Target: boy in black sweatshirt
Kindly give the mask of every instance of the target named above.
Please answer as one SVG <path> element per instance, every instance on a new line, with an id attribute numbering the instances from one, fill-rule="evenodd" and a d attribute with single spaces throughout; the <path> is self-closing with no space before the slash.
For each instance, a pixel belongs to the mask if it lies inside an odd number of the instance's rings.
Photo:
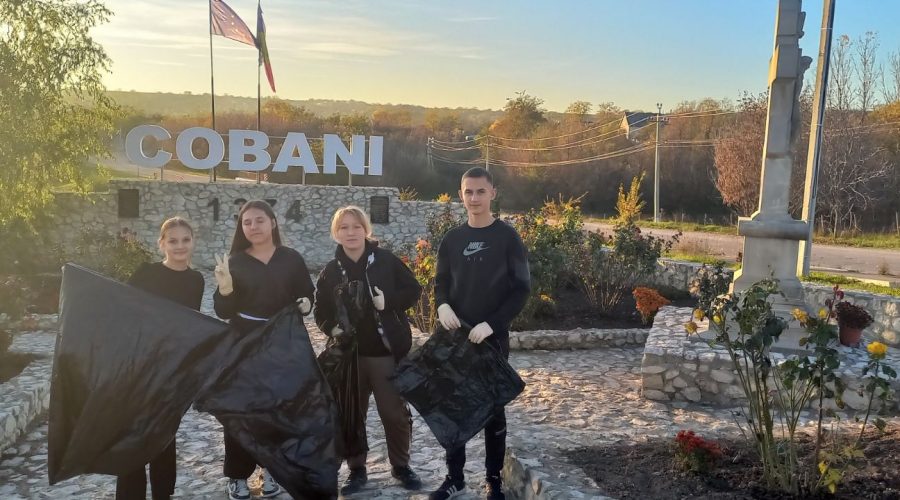
<path id="1" fill-rule="evenodd" d="M 530 291 L 530 276 L 525 248 L 519 236 L 512 227 L 491 214 L 491 201 L 497 196 L 491 174 L 483 168 L 477 167 L 469 170 L 462 176 L 460 194 L 467 212 L 467 222 L 446 234 L 439 247 L 435 285 L 435 302 L 438 306 L 439 322 L 448 330 L 460 327 L 463 321 L 473 326 L 467 339 L 473 343 L 490 342 L 508 358 L 509 352 L 509 325 L 525 304 Z M 485 463 L 487 480 L 488 498 L 494 500 L 505 499 L 500 476 L 505 453 L 506 425 L 505 411 L 501 408 L 487 424 L 484 430 L 485 440 Z M 465 486 L 463 471 L 466 458 L 464 446 L 447 452 L 448 475 L 442 485 L 428 497 L 432 500 L 444 500 L 460 495 Z"/>

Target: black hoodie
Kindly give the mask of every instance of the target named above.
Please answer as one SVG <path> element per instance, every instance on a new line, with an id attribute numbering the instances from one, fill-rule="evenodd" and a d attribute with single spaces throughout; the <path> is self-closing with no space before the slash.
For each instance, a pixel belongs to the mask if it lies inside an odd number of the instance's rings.
<path id="1" fill-rule="evenodd" d="M 347 256 L 341 245 L 337 246 L 334 259 L 328 263 L 318 277 L 316 288 L 316 304 L 314 314 L 317 325 L 325 334 L 330 336 L 332 328 L 337 324 L 334 289 L 346 281 L 361 281 L 370 291 L 377 286 L 385 296 L 385 310 L 375 311 L 370 294 L 366 293 L 363 318 L 356 325 L 359 355 L 373 357 L 393 355 L 397 361 L 405 356 L 411 348 L 411 332 L 406 311 L 418 301 L 422 288 L 409 268 L 390 251 L 378 247 L 377 242 L 367 241 L 365 250 L 361 258 L 355 262 Z M 390 350 L 386 347 L 378 330 L 379 322 Z"/>

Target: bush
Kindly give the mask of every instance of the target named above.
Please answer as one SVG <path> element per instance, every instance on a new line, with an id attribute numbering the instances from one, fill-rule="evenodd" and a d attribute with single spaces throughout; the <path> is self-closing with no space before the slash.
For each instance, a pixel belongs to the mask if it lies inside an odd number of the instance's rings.
<path id="1" fill-rule="evenodd" d="M 637 287 L 633 289 L 632 294 L 636 302 L 636 308 L 641 316 L 642 322 L 646 325 L 652 323 L 654 318 L 660 307 L 670 304 L 670 301 L 661 295 L 654 289 L 643 287 Z"/>
<path id="2" fill-rule="evenodd" d="M 608 240 L 600 233 L 588 233 L 586 240 L 575 248 L 572 259 L 575 270 L 575 281 L 593 306 L 601 313 L 606 314 L 613 310 L 626 292 L 656 272 L 658 259 L 677 241 L 678 235 L 665 239 L 649 235 L 644 236 L 634 223 L 620 223 L 615 226 L 612 238 Z"/>
<path id="3" fill-rule="evenodd" d="M 415 247 L 400 251 L 400 258 L 410 267 L 423 290 L 418 302 L 409 312 L 412 322 L 420 331 L 429 332 L 433 329 L 436 319 L 436 304 L 434 304 L 434 282 L 436 273 L 437 253 L 439 245 L 446 233 L 463 222 L 462 218 L 454 211 L 452 206 L 448 203 L 442 210 L 426 218 L 427 237 L 418 241 Z"/>
<path id="4" fill-rule="evenodd" d="M 538 313 L 551 316 L 556 307 L 548 307 L 548 301 L 541 296 L 549 297 L 551 302 L 556 291 L 571 279 L 571 270 L 572 250 L 582 243 L 584 237 L 583 228 L 583 217 L 580 206 L 582 198 L 571 198 L 567 200 L 560 199 L 547 201 L 540 209 L 533 209 L 525 214 L 512 216 L 507 220 L 518 232 L 527 250 L 531 279 L 531 291 L 525 306 L 513 323 L 513 328 L 526 328 Z"/>
<path id="5" fill-rule="evenodd" d="M 23 317 L 27 311 L 30 295 L 23 279 L 17 276 L 7 276 L 0 279 L 0 312 L 7 314 L 10 319 L 17 320 Z"/>
<path id="6" fill-rule="evenodd" d="M 869 377 L 863 393 L 868 393 L 868 406 L 859 435 L 852 444 L 839 445 L 836 427 L 841 419 L 825 404 L 830 401 L 839 408 L 845 407 L 842 396 L 845 386 L 841 378 L 841 360 L 837 350 L 838 332 L 832 321 L 839 290 L 835 288 L 833 297 L 813 316 L 800 309 L 793 309 L 792 316 L 806 332 L 798 343 L 811 351 L 810 355 L 790 356 L 781 364 L 775 363 L 769 350 L 788 326 L 787 320 L 777 315 L 771 299 L 781 294 L 776 280 L 768 279 L 753 284 L 739 295 L 728 293 L 715 296 L 712 302 L 694 311 L 693 319 L 684 325 L 689 335 L 698 332 L 697 321 L 709 318 L 709 330 L 715 337 L 708 343 L 722 346 L 728 353 L 746 400 L 742 409 L 746 427 L 741 429 L 755 447 L 762 466 L 763 480 L 767 488 L 794 495 L 818 493 L 825 488 L 833 494 L 847 472 L 854 468 L 853 461 L 865 457 L 859 444 L 871 414 L 872 400 L 890 395 L 889 378 L 896 378 L 896 372 L 883 362 L 888 347 L 878 343 L 869 344 L 870 359 L 862 374 Z M 817 415 L 814 449 L 809 456 L 801 456 L 798 441 L 798 423 L 811 404 Z M 831 432 L 825 432 L 826 417 L 832 419 Z M 702 289 L 702 296 L 713 296 L 715 291 Z M 884 422 L 876 420 L 874 424 L 882 430 Z M 712 280 L 703 286 L 712 287 Z"/>
<path id="7" fill-rule="evenodd" d="M 683 471 L 697 473 L 708 473 L 713 469 L 718 461 L 723 456 L 720 446 L 716 442 L 708 440 L 696 435 L 693 431 L 686 431 L 682 430 L 677 433 L 675 440 L 675 455 L 676 465 Z"/>
<path id="8" fill-rule="evenodd" d="M 83 233 L 75 246 L 75 251 L 71 258 L 77 263 L 95 270 L 105 275 L 124 282 L 134 273 L 141 264 L 148 262 L 153 259 L 153 253 L 148 249 L 136 238 L 136 234 L 127 228 L 114 235 L 102 230 L 93 230 Z"/>

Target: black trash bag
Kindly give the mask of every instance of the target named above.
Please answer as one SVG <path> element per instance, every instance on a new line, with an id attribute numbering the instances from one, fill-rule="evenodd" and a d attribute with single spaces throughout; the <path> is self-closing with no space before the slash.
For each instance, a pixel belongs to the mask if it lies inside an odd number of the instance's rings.
<path id="1" fill-rule="evenodd" d="M 433 433 L 437 440 L 446 450 L 451 451 L 463 445 L 483 429 L 495 412 L 516 398 L 524 389 L 525 383 L 496 347 L 486 342 L 475 344 L 468 340 L 469 329 L 459 329 L 448 331 L 438 328 L 422 347 L 412 353 L 398 365 L 392 382 L 402 396 L 415 407 Z"/>
<path id="2" fill-rule="evenodd" d="M 366 290 L 360 287 L 358 280 L 337 286 L 333 291 L 337 324 L 343 332 L 340 336 L 331 338 L 317 358 L 320 367 L 327 380 L 340 411 L 342 456 L 346 458 L 357 456 L 368 451 L 365 422 L 367 408 L 363 408 L 359 390 L 359 376 L 355 325 L 361 320 L 364 301 L 362 293 Z"/>
<path id="3" fill-rule="evenodd" d="M 48 441 L 48 464 L 50 485 L 83 473 L 97 473 L 117 475 L 137 470 L 161 453 L 175 437 L 181 419 L 204 384 L 215 376 L 217 368 L 237 337 L 225 323 L 142 290 L 122 284 L 76 265 L 68 264 L 63 271 L 59 325 L 51 383 Z"/>
<path id="4" fill-rule="evenodd" d="M 341 456 L 347 458 L 357 456 L 368 451 L 365 423 L 366 409 L 362 407 L 359 389 L 359 377 L 357 351 L 355 343 L 351 341 L 343 342 L 331 339 L 317 358 L 320 367 L 329 385 L 338 407 L 340 416 Z"/>
<path id="5" fill-rule="evenodd" d="M 64 268 L 59 329 L 51 388 L 48 464 L 51 484 L 80 474 L 95 473 L 118 475 L 138 469 L 160 453 L 174 438 L 180 419 L 193 401 L 216 415 L 260 464 L 269 469 L 275 479 L 295 498 L 316 498 L 336 496 L 339 459 L 336 450 L 337 408 L 318 366 L 299 312 L 293 304 L 262 327 L 245 334 L 193 310 L 70 264 Z"/>
<path id="6" fill-rule="evenodd" d="M 339 421 L 338 408 L 325 378 L 319 368 L 301 314 L 294 305 L 289 305 L 262 326 L 245 335 L 236 347 L 237 359 L 232 360 L 215 383 L 194 403 L 197 410 L 213 414 L 233 437 L 257 460 L 290 495 L 300 499 L 331 498 L 337 496 L 337 476 L 341 461 L 337 432 Z"/>

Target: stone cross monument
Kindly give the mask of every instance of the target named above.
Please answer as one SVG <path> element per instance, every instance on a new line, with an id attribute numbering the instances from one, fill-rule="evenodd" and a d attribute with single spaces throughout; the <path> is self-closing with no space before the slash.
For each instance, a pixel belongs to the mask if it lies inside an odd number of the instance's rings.
<path id="1" fill-rule="evenodd" d="M 792 145 L 799 130 L 799 96 L 802 86 L 802 76 L 811 64 L 811 58 L 802 55 L 798 40 L 802 37 L 805 13 L 801 11 L 801 0 L 779 0 L 773 55 L 770 61 L 768 111 L 762 165 L 759 208 L 751 217 L 738 219 L 738 234 L 744 236 L 743 262 L 742 269 L 735 273 L 731 291 L 741 292 L 757 281 L 770 277 L 777 278 L 786 297 L 776 299 L 775 307 L 779 315 L 787 316 L 794 307 L 805 308 L 803 289 L 796 273 L 800 240 L 805 240 L 808 233 L 807 223 L 792 218 L 789 212 L 789 205 L 792 164 Z M 787 348 L 798 348 L 799 331 L 784 332 L 780 343 Z"/>

